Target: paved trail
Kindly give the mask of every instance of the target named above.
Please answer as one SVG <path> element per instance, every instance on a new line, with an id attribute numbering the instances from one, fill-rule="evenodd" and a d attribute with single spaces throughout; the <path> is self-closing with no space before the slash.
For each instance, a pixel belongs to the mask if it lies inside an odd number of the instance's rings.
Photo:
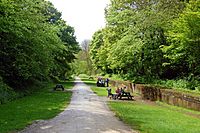
<path id="1" fill-rule="evenodd" d="M 114 115 L 108 108 L 104 100 L 102 100 L 95 94 L 91 91 L 90 87 L 85 84 L 79 79 L 77 77 L 76 82 L 76 84 L 73 89 L 73 94 L 72 99 L 70 104 L 65 110 L 65 111 L 60 114 L 56 117 L 50 120 L 46 121 L 42 121 L 32 125 L 19 133 L 131 133 L 135 132 L 133 131 L 127 126 L 117 119 Z"/>

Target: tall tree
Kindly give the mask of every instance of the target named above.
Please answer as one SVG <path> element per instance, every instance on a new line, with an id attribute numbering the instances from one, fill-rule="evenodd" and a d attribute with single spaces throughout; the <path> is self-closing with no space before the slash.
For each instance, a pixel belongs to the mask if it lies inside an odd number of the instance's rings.
<path id="1" fill-rule="evenodd" d="M 99 33 L 104 37 L 98 38 L 95 32 L 91 45 L 95 48 L 97 41 L 98 50 L 93 50 L 91 53 L 92 58 L 94 58 L 93 63 L 95 60 L 95 65 L 108 70 L 111 69 L 111 72 L 117 74 L 117 73 L 129 78 L 136 76 L 146 76 L 150 78 L 155 77 L 163 77 L 165 72 L 166 74 L 167 68 L 162 65 L 167 59 L 163 56 L 163 52 L 159 47 L 163 45 L 168 45 L 166 40 L 167 38 L 165 34 L 168 28 L 171 24 L 171 20 L 177 17 L 184 7 L 182 2 L 177 0 L 163 1 L 165 0 L 143 0 L 145 1 L 137 0 L 111 0 L 111 3 L 106 10 L 105 15 L 107 23 L 106 27 Z"/>
<path id="2" fill-rule="evenodd" d="M 177 19 L 173 20 L 173 23 L 171 28 L 169 28 L 167 35 L 169 36 L 168 40 L 170 44 L 171 45 L 163 47 L 163 51 L 166 53 L 166 57 L 168 57 L 169 61 L 167 64 L 168 65 L 174 66 L 174 68 L 178 69 L 180 74 L 185 75 L 191 74 L 195 76 L 200 75 L 200 65 L 199 67 L 200 59 L 200 53 L 199 55 L 200 47 L 200 5 L 200 1 L 198 0 L 190 0 L 190 2 L 186 4 L 186 8 L 184 10 L 179 16 Z"/>
<path id="3" fill-rule="evenodd" d="M 0 20 L 0 58 L 1 62 L 0 67 L 0 75 L 5 83 L 14 88 L 23 88 L 30 85 L 35 80 L 46 80 L 50 74 L 51 70 L 55 68 L 56 57 L 55 53 L 62 53 L 59 51 L 68 51 L 58 56 L 63 59 L 67 56 L 66 60 L 64 61 L 71 62 L 74 57 L 73 54 L 77 51 L 78 45 L 73 34 L 73 27 L 67 26 L 61 18 L 61 14 L 54 8 L 52 4 L 44 0 L 34 0 L 36 1 L 27 0 L 23 1 L 19 0 L 2 0 L 0 4 L 0 14 L 1 12 Z M 63 68 L 63 64 L 57 64 L 57 69 Z"/>

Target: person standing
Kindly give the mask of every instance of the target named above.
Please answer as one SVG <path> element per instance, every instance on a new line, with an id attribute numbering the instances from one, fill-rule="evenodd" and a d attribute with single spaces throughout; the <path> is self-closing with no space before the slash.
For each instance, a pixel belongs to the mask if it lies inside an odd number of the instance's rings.
<path id="1" fill-rule="evenodd" d="M 105 81 L 107 85 L 108 88 L 109 86 L 109 80 L 110 79 L 106 78 L 106 81 Z"/>

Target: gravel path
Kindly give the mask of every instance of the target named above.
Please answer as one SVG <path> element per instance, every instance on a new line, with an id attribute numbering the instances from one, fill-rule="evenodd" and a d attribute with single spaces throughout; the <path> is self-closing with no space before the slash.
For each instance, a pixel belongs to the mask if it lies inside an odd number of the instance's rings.
<path id="1" fill-rule="evenodd" d="M 108 108 L 105 101 L 100 98 L 95 94 L 91 91 L 90 87 L 85 84 L 78 78 L 77 77 L 76 82 L 76 83 L 73 89 L 73 94 L 70 105 L 65 109 L 65 111 L 60 114 L 56 117 L 50 120 L 46 121 L 40 121 L 28 127 L 19 133 L 137 133 L 129 129 L 131 128 L 127 126 L 117 119 L 114 115 Z"/>

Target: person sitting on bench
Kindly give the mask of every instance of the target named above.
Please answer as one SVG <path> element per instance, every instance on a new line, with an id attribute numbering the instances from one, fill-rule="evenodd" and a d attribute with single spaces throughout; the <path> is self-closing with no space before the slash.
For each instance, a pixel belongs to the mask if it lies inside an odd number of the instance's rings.
<path id="1" fill-rule="evenodd" d="M 130 93 L 131 92 L 127 92 L 127 87 L 125 86 L 121 88 L 121 93 L 119 97 L 120 100 L 122 97 L 127 97 L 128 99 L 132 99 L 132 97 Z"/>
<path id="2" fill-rule="evenodd" d="M 116 92 L 116 100 L 119 96 L 120 98 L 121 93 L 121 90 L 119 88 L 118 86 L 115 92 Z"/>

